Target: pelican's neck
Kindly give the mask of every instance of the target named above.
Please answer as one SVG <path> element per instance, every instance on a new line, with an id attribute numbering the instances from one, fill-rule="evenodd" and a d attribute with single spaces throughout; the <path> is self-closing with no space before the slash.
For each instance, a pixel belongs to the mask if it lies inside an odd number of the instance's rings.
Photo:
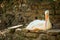
<path id="1" fill-rule="evenodd" d="M 48 24 L 50 23 L 49 18 L 49 11 L 45 11 L 45 27 L 48 28 Z"/>
<path id="2" fill-rule="evenodd" d="M 48 29 L 52 28 L 51 23 L 49 19 L 49 15 L 46 15 L 45 18 L 45 28 Z"/>

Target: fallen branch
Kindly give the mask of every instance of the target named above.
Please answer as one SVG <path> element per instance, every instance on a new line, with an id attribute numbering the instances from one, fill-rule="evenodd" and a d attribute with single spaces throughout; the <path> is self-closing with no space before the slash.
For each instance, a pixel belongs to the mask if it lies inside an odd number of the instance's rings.
<path id="1" fill-rule="evenodd" d="M 24 25 L 16 25 L 18 26 L 14 26 L 7 28 L 9 29 L 13 29 L 18 28 Z"/>

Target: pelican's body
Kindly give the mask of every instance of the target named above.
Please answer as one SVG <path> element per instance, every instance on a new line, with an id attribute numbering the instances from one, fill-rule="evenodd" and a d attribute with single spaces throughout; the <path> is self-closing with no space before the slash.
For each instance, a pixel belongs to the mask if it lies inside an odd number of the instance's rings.
<path id="1" fill-rule="evenodd" d="M 45 23 L 44 25 L 45 21 L 44 20 L 40 21 L 42 20 L 35 20 L 31 22 L 26 28 L 26 29 L 31 30 L 35 30 L 33 29 L 37 28 L 41 30 L 42 28 L 44 31 L 45 25 L 44 27 Z"/>
<path id="2" fill-rule="evenodd" d="M 35 20 L 30 23 L 26 28 L 26 29 L 31 30 L 37 30 L 35 29 L 40 30 L 47 30 L 51 28 L 52 27 L 49 19 L 49 10 L 46 10 L 45 13 L 45 20 Z"/>

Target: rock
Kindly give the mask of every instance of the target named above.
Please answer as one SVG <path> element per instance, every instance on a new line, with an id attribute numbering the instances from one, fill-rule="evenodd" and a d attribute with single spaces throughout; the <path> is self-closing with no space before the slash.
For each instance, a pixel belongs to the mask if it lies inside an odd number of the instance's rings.
<path id="1" fill-rule="evenodd" d="M 25 34 L 26 37 L 34 38 L 37 38 L 39 35 L 36 33 L 29 33 L 31 32 Z"/>
<path id="2" fill-rule="evenodd" d="M 55 36 L 58 35 L 60 35 L 60 30 L 56 29 L 52 30 L 48 30 L 47 33 L 47 34 Z"/>
<path id="3" fill-rule="evenodd" d="M 47 40 L 48 38 L 47 39 L 47 34 L 40 34 L 36 40 Z"/>

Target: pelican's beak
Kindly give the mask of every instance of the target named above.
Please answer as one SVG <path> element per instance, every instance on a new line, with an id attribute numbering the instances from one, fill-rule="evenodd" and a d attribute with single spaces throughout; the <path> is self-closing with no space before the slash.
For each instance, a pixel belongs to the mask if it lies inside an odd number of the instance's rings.
<path id="1" fill-rule="evenodd" d="M 45 16 L 46 20 L 48 20 L 48 16 L 49 17 L 47 13 Z"/>

